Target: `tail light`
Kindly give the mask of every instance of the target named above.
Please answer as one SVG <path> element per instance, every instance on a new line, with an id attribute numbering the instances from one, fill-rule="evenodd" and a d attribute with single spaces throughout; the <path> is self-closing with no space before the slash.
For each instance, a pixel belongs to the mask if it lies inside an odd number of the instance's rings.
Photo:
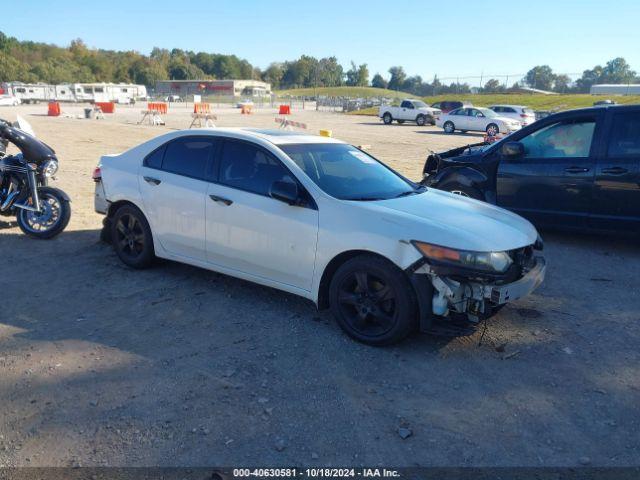
<path id="1" fill-rule="evenodd" d="M 92 174 L 92 178 L 94 181 L 95 182 L 100 182 L 101 180 L 101 167 L 99 166 L 97 166 L 94 170 Z"/>
<path id="2" fill-rule="evenodd" d="M 524 114 L 520 114 L 520 117 L 523 118 L 527 118 L 527 115 L 523 113 Z"/>

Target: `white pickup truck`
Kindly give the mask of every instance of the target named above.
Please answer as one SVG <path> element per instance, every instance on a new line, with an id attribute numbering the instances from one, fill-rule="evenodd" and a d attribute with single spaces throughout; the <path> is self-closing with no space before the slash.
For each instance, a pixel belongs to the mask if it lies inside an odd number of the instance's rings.
<path id="1" fill-rule="evenodd" d="M 395 120 L 401 124 L 407 121 L 414 122 L 421 126 L 428 124 L 435 125 L 436 117 L 443 111 L 430 107 L 420 100 L 406 99 L 401 102 L 400 106 L 392 106 L 384 105 L 379 108 L 378 116 L 382 119 L 385 124 L 390 124 Z"/>

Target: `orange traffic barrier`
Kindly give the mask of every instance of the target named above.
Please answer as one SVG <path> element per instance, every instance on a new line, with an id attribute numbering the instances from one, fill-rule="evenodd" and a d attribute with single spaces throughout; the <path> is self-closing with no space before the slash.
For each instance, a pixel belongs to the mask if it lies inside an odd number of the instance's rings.
<path id="1" fill-rule="evenodd" d="M 291 110 L 289 105 L 280 105 L 279 108 L 279 114 L 282 115 L 289 115 L 291 114 Z"/>
<path id="2" fill-rule="evenodd" d="M 252 106 L 250 105 L 242 105 L 241 108 L 241 114 L 251 114 L 252 112 Z"/>
<path id="3" fill-rule="evenodd" d="M 113 102 L 95 102 L 95 106 L 100 108 L 103 113 L 107 113 L 111 114 L 115 113 L 115 103 Z"/>
<path id="4" fill-rule="evenodd" d="M 211 113 L 210 104 L 208 103 L 201 103 L 197 102 L 199 103 L 194 103 L 194 109 L 193 113 L 196 114 L 207 114 Z"/>
<path id="5" fill-rule="evenodd" d="M 147 105 L 148 110 L 151 111 L 155 111 L 159 113 L 160 114 L 167 114 L 167 112 L 168 108 L 166 103 L 162 102 L 149 102 Z"/>
<path id="6" fill-rule="evenodd" d="M 61 112 L 60 106 L 59 102 L 49 102 L 48 107 L 48 116 L 60 116 Z"/>

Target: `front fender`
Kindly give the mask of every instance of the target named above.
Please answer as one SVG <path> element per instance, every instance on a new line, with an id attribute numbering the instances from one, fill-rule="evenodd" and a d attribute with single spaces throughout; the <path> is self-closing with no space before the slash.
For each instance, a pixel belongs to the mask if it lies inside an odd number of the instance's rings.
<path id="1" fill-rule="evenodd" d="M 452 167 L 444 169 L 432 176 L 428 177 L 427 181 L 427 185 L 437 188 L 442 185 L 449 183 L 455 183 L 466 186 L 473 187 L 481 186 L 483 184 L 488 181 L 488 177 L 480 171 L 468 166 L 461 166 L 459 167 Z"/>
<path id="2" fill-rule="evenodd" d="M 54 193 L 63 198 L 63 199 L 68 202 L 72 202 L 69 196 L 63 190 L 53 187 L 46 186 L 37 187 L 39 192 L 43 192 L 48 191 Z"/>

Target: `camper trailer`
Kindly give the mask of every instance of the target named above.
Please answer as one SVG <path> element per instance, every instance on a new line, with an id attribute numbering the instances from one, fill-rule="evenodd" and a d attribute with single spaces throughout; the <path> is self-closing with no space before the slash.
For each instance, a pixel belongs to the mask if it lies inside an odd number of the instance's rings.
<path id="1" fill-rule="evenodd" d="M 0 85 L 0 89 L 8 94 L 16 96 L 24 103 L 33 103 L 49 101 L 70 102 L 105 102 L 132 103 L 136 100 L 147 98 L 146 86 L 142 85 L 131 84 L 91 83 L 81 83 L 50 85 L 41 83 L 33 84 L 27 84 L 20 82 L 7 82 Z"/>

